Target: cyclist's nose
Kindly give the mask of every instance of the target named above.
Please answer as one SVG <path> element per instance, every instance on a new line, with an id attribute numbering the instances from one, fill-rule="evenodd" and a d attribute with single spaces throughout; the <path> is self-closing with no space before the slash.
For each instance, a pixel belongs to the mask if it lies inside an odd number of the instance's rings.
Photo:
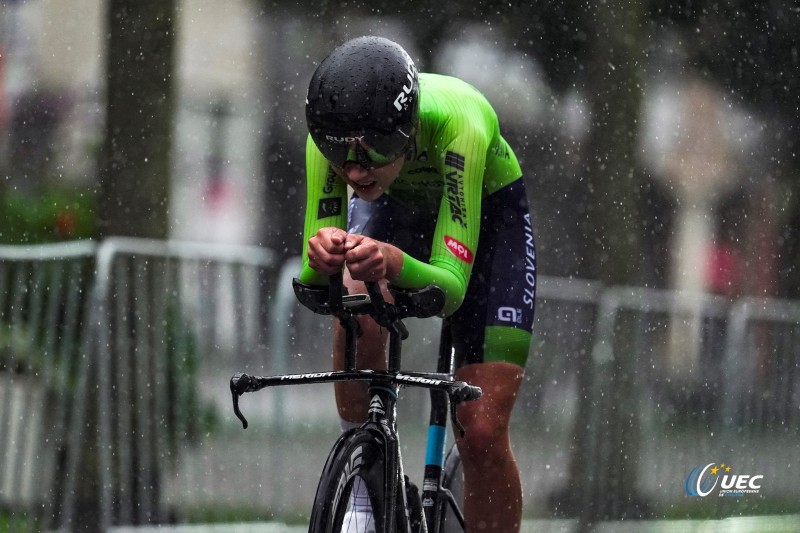
<path id="1" fill-rule="evenodd" d="M 368 176 L 368 170 L 359 164 L 351 161 L 345 164 L 342 170 L 347 178 L 348 179 L 357 182 L 364 179 Z"/>

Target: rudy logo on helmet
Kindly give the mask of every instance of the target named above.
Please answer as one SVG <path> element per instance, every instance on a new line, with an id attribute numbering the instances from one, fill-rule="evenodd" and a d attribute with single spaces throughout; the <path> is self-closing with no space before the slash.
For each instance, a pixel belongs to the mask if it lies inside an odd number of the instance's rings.
<path id="1" fill-rule="evenodd" d="M 408 95 L 412 93 L 417 75 L 413 62 L 409 61 L 407 77 L 408 79 L 408 86 L 403 85 L 403 91 L 395 98 L 394 105 L 398 111 L 402 111 L 408 102 Z"/>

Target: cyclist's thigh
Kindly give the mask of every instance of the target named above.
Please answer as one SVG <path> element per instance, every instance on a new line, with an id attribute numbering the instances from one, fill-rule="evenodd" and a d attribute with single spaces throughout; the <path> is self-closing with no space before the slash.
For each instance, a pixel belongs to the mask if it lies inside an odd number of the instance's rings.
<path id="1" fill-rule="evenodd" d="M 452 318 L 452 337 L 458 365 L 497 361 L 509 362 L 524 367 L 528 353 L 533 322 L 536 291 L 536 255 L 530 215 L 523 180 L 519 179 L 484 199 L 482 205 L 481 232 L 474 266 L 464 302 Z"/>

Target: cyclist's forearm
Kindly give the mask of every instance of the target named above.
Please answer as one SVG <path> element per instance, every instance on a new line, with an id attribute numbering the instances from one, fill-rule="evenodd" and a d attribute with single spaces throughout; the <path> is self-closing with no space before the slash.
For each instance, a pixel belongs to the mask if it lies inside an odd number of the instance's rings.
<path id="1" fill-rule="evenodd" d="M 308 265 L 307 260 L 305 257 L 298 277 L 301 282 L 310 285 L 329 285 L 329 276 L 313 269 Z"/>
<path id="2" fill-rule="evenodd" d="M 448 268 L 435 264 L 430 264 L 416 259 L 403 252 L 403 259 L 402 268 L 398 276 L 392 281 L 396 285 L 403 288 L 422 288 L 428 285 L 435 285 L 444 291 L 446 300 L 445 306 L 442 312 L 442 316 L 447 316 L 451 314 L 461 305 L 466 291 L 467 279 L 460 273 Z"/>
<path id="3" fill-rule="evenodd" d="M 402 270 L 404 262 L 404 253 L 400 249 L 393 245 L 386 243 L 381 243 L 381 251 L 384 257 L 386 268 L 386 278 L 391 281 L 393 281 L 398 278 Z"/>

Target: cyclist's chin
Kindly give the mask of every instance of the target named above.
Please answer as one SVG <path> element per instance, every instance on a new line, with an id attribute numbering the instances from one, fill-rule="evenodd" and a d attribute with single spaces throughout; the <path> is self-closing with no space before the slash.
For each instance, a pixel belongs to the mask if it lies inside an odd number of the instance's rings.
<path id="1" fill-rule="evenodd" d="M 380 186 L 378 182 L 374 182 L 368 186 L 351 185 L 356 195 L 361 199 L 365 201 L 370 202 L 377 200 L 383 193 L 384 189 Z"/>

